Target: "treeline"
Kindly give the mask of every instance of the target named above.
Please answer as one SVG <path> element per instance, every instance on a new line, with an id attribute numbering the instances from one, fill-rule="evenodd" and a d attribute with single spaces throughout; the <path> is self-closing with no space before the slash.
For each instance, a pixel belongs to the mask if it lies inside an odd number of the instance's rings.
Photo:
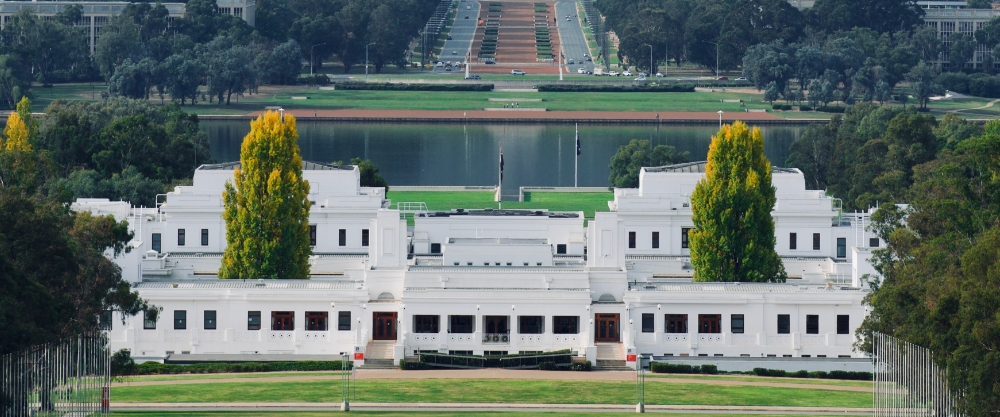
<path id="1" fill-rule="evenodd" d="M 314 59 L 316 67 L 322 67 L 322 60 L 336 54 L 346 71 L 364 60 L 365 46 L 370 44 L 370 59 L 376 73 L 389 64 L 405 65 L 408 44 L 436 8 L 436 2 L 429 0 L 393 0 L 375 3 L 358 0 L 329 2 L 316 0 L 301 1 L 267 0 L 257 4 L 256 27 L 250 27 L 242 18 L 220 13 L 215 0 L 192 0 L 187 2 L 184 17 L 169 21 L 167 8 L 158 3 L 129 3 L 122 13 L 103 26 L 93 55 L 89 49 L 87 28 L 73 25 L 82 20 L 82 7 L 69 6 L 53 19 L 43 18 L 26 9 L 11 17 L 0 33 L 0 105 L 12 109 L 22 96 L 29 96 L 31 82 L 46 84 L 75 81 L 105 81 L 110 85 L 106 94 L 143 99 L 157 94 L 162 101 L 167 96 L 184 104 L 204 101 L 230 104 L 233 97 L 255 92 L 261 84 L 293 84 L 299 81 L 304 58 Z"/>
<path id="2" fill-rule="evenodd" d="M 949 114 L 940 119 L 897 108 L 860 104 L 852 107 L 842 116 L 835 116 L 828 125 L 810 127 L 794 145 L 786 166 L 801 168 L 811 189 L 824 189 L 843 200 L 845 212 L 876 207 L 869 230 L 888 243 L 886 247 L 873 251 L 873 263 L 878 275 L 868 277 L 872 290 L 864 301 L 873 308 L 858 333 L 866 338 L 876 330 L 934 350 L 937 362 L 947 366 L 950 385 L 967 415 L 987 415 L 1000 408 L 1000 398 L 994 394 L 1000 385 L 1000 291 L 1000 192 L 1000 122 L 994 121 L 982 126 Z M 870 354 L 872 347 L 868 337 L 860 347 Z"/>

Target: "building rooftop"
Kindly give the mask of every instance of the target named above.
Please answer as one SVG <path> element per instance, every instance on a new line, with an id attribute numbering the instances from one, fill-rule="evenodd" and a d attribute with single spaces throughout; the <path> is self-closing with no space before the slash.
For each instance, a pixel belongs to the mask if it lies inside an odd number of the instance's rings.
<path id="1" fill-rule="evenodd" d="M 698 162 L 693 162 L 657 167 L 648 167 L 642 168 L 647 172 L 669 172 L 700 173 L 704 173 L 707 161 L 696 161 Z M 785 168 L 772 166 L 772 173 L 797 173 L 799 170 L 792 168 Z"/>
<path id="2" fill-rule="evenodd" d="M 205 279 L 207 280 L 169 282 L 145 281 L 132 284 L 134 289 L 166 289 L 170 288 L 183 289 L 259 289 L 264 290 L 287 289 L 326 290 L 348 290 L 357 289 L 360 284 L 345 281 L 329 282 L 306 280 L 253 280 L 231 279 Z"/>
<path id="3" fill-rule="evenodd" d="M 342 170 L 352 171 L 355 167 L 351 165 L 337 165 L 325 164 L 308 161 L 303 161 L 303 170 L 308 171 Z M 198 170 L 221 170 L 232 171 L 241 166 L 241 162 L 236 161 L 217 164 L 205 164 L 198 167 Z"/>
<path id="4" fill-rule="evenodd" d="M 485 208 L 487 209 L 453 209 L 450 211 L 442 211 L 423 213 L 419 213 L 417 217 L 442 217 L 444 218 L 454 216 L 494 216 L 527 217 L 569 218 L 580 218 L 579 213 L 569 212 L 552 212 L 545 210 L 513 210 Z"/>
<path id="5" fill-rule="evenodd" d="M 456 244 L 474 246 L 507 245 L 548 245 L 547 239 L 513 238 L 448 238 L 448 244 Z"/>
<path id="6" fill-rule="evenodd" d="M 701 282 L 695 283 L 633 283 L 628 286 L 631 291 L 653 291 L 676 292 L 717 292 L 766 293 L 826 293 L 848 291 L 862 291 L 861 289 L 848 286 L 838 286 L 810 285 L 790 283 L 705 283 Z"/>

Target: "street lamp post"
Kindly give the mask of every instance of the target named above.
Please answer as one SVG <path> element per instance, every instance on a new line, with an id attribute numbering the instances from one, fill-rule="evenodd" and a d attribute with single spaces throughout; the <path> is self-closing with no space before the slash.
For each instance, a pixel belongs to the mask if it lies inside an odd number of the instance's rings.
<path id="1" fill-rule="evenodd" d="M 719 126 L 721 129 L 722 125 L 722 121 L 723 113 L 725 113 L 721 110 L 718 111 L 719 117 Z"/>
<path id="2" fill-rule="evenodd" d="M 374 42 L 367 45 L 366 46 L 366 57 L 365 68 L 366 82 L 368 82 L 368 71 L 369 59 L 368 61 L 369 56 L 368 51 L 369 46 L 376 44 Z"/>
<path id="3" fill-rule="evenodd" d="M 317 45 L 318 46 L 326 45 L 326 43 L 322 43 L 320 44 L 316 44 L 311 46 L 310 53 L 310 76 L 314 76 L 313 66 L 314 68 L 314 49 Z"/>
<path id="4" fill-rule="evenodd" d="M 653 58 L 653 49 L 651 45 L 647 44 L 645 45 L 648 46 L 650 50 L 650 74 L 651 76 L 656 73 Z"/>

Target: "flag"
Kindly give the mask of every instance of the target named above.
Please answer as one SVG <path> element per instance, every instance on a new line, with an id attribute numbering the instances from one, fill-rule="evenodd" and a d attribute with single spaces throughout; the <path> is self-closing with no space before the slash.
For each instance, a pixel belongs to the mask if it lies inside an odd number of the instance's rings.
<path id="1" fill-rule="evenodd" d="M 581 145 L 579 135 L 578 126 L 577 124 L 576 133 L 576 154 L 578 157 L 581 153 Z"/>
<path id="2" fill-rule="evenodd" d="M 502 148 L 500 148 L 500 158 L 499 165 L 500 181 L 502 184 L 503 177 L 504 163 L 504 159 L 502 151 Z"/>

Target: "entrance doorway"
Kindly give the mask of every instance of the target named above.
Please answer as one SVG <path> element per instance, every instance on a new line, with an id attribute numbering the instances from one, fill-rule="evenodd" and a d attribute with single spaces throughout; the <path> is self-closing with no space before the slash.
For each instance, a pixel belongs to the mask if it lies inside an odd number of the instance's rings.
<path id="1" fill-rule="evenodd" d="M 396 322 L 398 313 L 394 312 L 373 312 L 374 329 L 373 340 L 396 340 L 397 338 Z"/>
<path id="2" fill-rule="evenodd" d="M 619 314 L 595 314 L 595 323 L 597 327 L 595 335 L 595 342 L 619 342 Z"/>

